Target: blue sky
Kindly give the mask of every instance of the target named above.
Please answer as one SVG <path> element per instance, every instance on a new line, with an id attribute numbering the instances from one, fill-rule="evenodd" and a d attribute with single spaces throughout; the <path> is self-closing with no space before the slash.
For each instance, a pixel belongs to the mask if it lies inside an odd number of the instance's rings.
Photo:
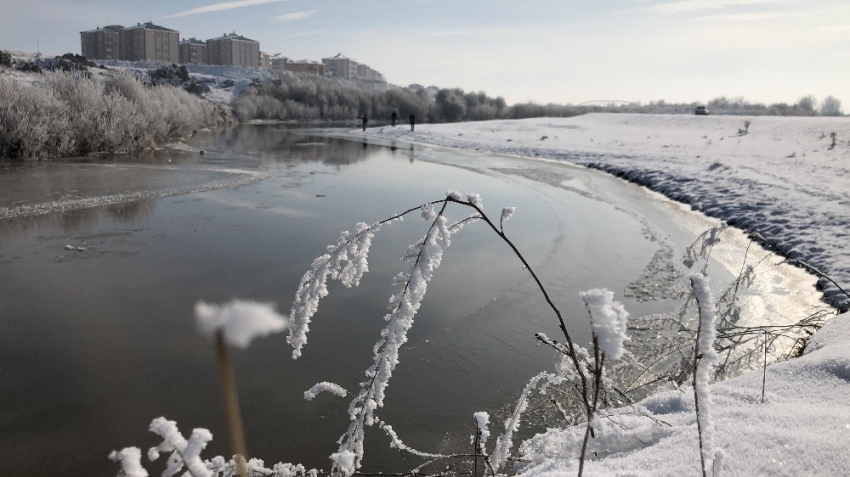
<path id="1" fill-rule="evenodd" d="M 455 86 L 504 96 L 509 102 L 526 101 L 576 103 L 592 100 L 671 101 L 705 101 L 720 95 L 744 97 L 762 102 L 795 101 L 808 93 L 820 98 L 832 93 L 850 105 L 850 0 L 471 0 L 327 0 L 135 1 L 0 0 L 7 16 L 0 31 L 0 49 L 35 51 L 37 35 L 43 53 L 80 52 L 79 32 L 111 23 L 127 25 L 148 21 L 181 31 L 181 37 L 211 38 L 232 31 L 260 41 L 262 50 L 297 58 L 320 59 L 340 52 L 378 69 L 394 84 L 419 83 L 444 87 Z"/>

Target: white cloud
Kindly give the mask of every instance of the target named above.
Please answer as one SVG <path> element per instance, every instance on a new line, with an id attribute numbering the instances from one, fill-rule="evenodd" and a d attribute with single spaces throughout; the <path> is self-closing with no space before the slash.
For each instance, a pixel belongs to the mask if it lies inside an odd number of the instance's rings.
<path id="1" fill-rule="evenodd" d="M 181 12 L 163 17 L 164 18 L 173 18 L 191 15 L 214 12 L 235 9 L 264 4 L 281 2 L 287 0 L 238 0 L 236 1 L 213 4 Z"/>
<path id="2" fill-rule="evenodd" d="M 698 11 L 723 9 L 729 7 L 770 4 L 778 2 L 782 0 L 679 0 L 671 2 L 658 4 L 647 7 L 645 9 L 666 15 L 695 12 Z"/>
<path id="3" fill-rule="evenodd" d="M 274 20 L 282 22 L 289 22 L 301 19 L 307 18 L 313 15 L 318 12 L 315 10 L 311 10 L 309 11 L 293 12 L 280 15 L 274 17 Z"/>

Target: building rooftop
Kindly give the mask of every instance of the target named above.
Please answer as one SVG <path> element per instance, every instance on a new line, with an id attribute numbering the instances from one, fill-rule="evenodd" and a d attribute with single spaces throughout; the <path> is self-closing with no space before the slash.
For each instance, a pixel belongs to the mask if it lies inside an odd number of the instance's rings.
<path id="1" fill-rule="evenodd" d="M 193 37 L 188 39 L 183 39 L 180 43 L 181 45 L 185 44 L 194 45 L 206 45 L 206 43 L 202 40 L 198 40 L 197 38 Z"/>
<path id="2" fill-rule="evenodd" d="M 259 42 L 255 40 L 249 39 L 243 36 L 235 34 L 235 32 L 230 34 L 223 34 L 223 36 L 211 39 L 206 41 L 221 40 L 235 40 L 252 42 L 259 43 Z"/>
<path id="3" fill-rule="evenodd" d="M 338 53 L 338 54 L 332 57 L 327 58 L 323 58 L 323 60 L 345 60 L 356 61 L 356 60 L 345 56 L 340 53 Z"/>
<path id="4" fill-rule="evenodd" d="M 305 59 L 300 60 L 294 61 L 294 63 L 303 64 L 322 64 L 321 62 L 313 60 Z"/>
<path id="5" fill-rule="evenodd" d="M 146 22 L 144 23 L 139 23 L 135 26 L 126 27 L 127 30 L 134 29 L 140 29 L 157 30 L 161 31 L 178 32 L 175 30 L 156 25 L 150 22 Z"/>
<path id="6" fill-rule="evenodd" d="M 124 29 L 124 27 L 120 25 L 108 25 L 102 28 L 98 27 L 96 29 L 80 32 L 83 33 L 91 33 L 100 31 L 117 32 Z"/>

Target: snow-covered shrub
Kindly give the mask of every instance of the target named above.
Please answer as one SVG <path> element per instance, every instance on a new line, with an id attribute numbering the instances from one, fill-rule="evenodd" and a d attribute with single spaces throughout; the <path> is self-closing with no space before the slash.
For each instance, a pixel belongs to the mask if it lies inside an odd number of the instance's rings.
<path id="1" fill-rule="evenodd" d="M 69 154 L 73 149 L 74 143 L 71 132 L 71 122 L 67 106 L 49 90 L 35 88 L 28 85 L 23 85 L 9 78 L 0 77 L 0 158 L 23 159 L 41 159 L 53 156 Z"/>
<path id="2" fill-rule="evenodd" d="M 31 84 L 0 77 L 0 159 L 34 160 L 99 152 L 133 152 L 160 142 L 176 139 L 204 126 L 213 125 L 220 120 L 217 106 L 172 86 L 149 87 L 129 75 L 115 74 L 103 80 L 78 72 L 48 71 L 38 76 L 37 81 Z"/>

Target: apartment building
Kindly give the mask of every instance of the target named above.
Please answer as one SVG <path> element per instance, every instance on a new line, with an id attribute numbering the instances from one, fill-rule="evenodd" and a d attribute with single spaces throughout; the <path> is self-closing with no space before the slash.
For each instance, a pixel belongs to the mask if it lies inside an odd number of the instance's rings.
<path id="1" fill-rule="evenodd" d="M 119 60 L 121 48 L 120 37 L 120 32 L 125 27 L 118 25 L 110 25 L 102 28 L 99 27 L 94 30 L 85 31 L 80 33 L 81 37 L 81 54 L 89 59 L 100 59 Z"/>
<path id="2" fill-rule="evenodd" d="M 128 61 L 146 61 L 175 63 L 179 62 L 179 31 L 173 30 L 147 22 L 120 29 L 120 59 Z"/>
<path id="3" fill-rule="evenodd" d="M 372 82 L 386 82 L 382 74 L 368 66 L 364 64 L 358 64 L 357 69 L 357 79 L 361 81 Z"/>
<path id="4" fill-rule="evenodd" d="M 311 60 L 304 59 L 293 62 L 287 62 L 285 65 L 285 70 L 288 71 L 313 74 L 323 76 L 326 71 L 326 64 Z"/>
<path id="5" fill-rule="evenodd" d="M 356 60 L 346 57 L 340 53 L 338 55 L 328 58 L 321 59 L 326 67 L 326 71 L 335 77 L 349 80 L 353 80 L 357 78 L 357 68 L 358 64 Z"/>
<path id="6" fill-rule="evenodd" d="M 220 37 L 207 40 L 207 47 L 210 64 L 221 65 L 261 67 L 261 60 L 260 45 L 258 41 L 252 40 L 234 33 L 230 34 L 225 34 Z"/>
<path id="7" fill-rule="evenodd" d="M 209 60 L 206 42 L 193 37 L 191 38 L 182 40 L 179 44 L 179 62 L 182 64 L 209 64 Z"/>
<path id="8" fill-rule="evenodd" d="M 271 70 L 271 62 L 272 54 L 265 52 L 261 51 L 260 54 L 260 63 L 261 67 L 267 69 Z"/>
<path id="9" fill-rule="evenodd" d="M 285 70 L 288 63 L 292 62 L 291 59 L 279 53 L 276 53 L 270 57 L 269 64 L 269 70 Z"/>

